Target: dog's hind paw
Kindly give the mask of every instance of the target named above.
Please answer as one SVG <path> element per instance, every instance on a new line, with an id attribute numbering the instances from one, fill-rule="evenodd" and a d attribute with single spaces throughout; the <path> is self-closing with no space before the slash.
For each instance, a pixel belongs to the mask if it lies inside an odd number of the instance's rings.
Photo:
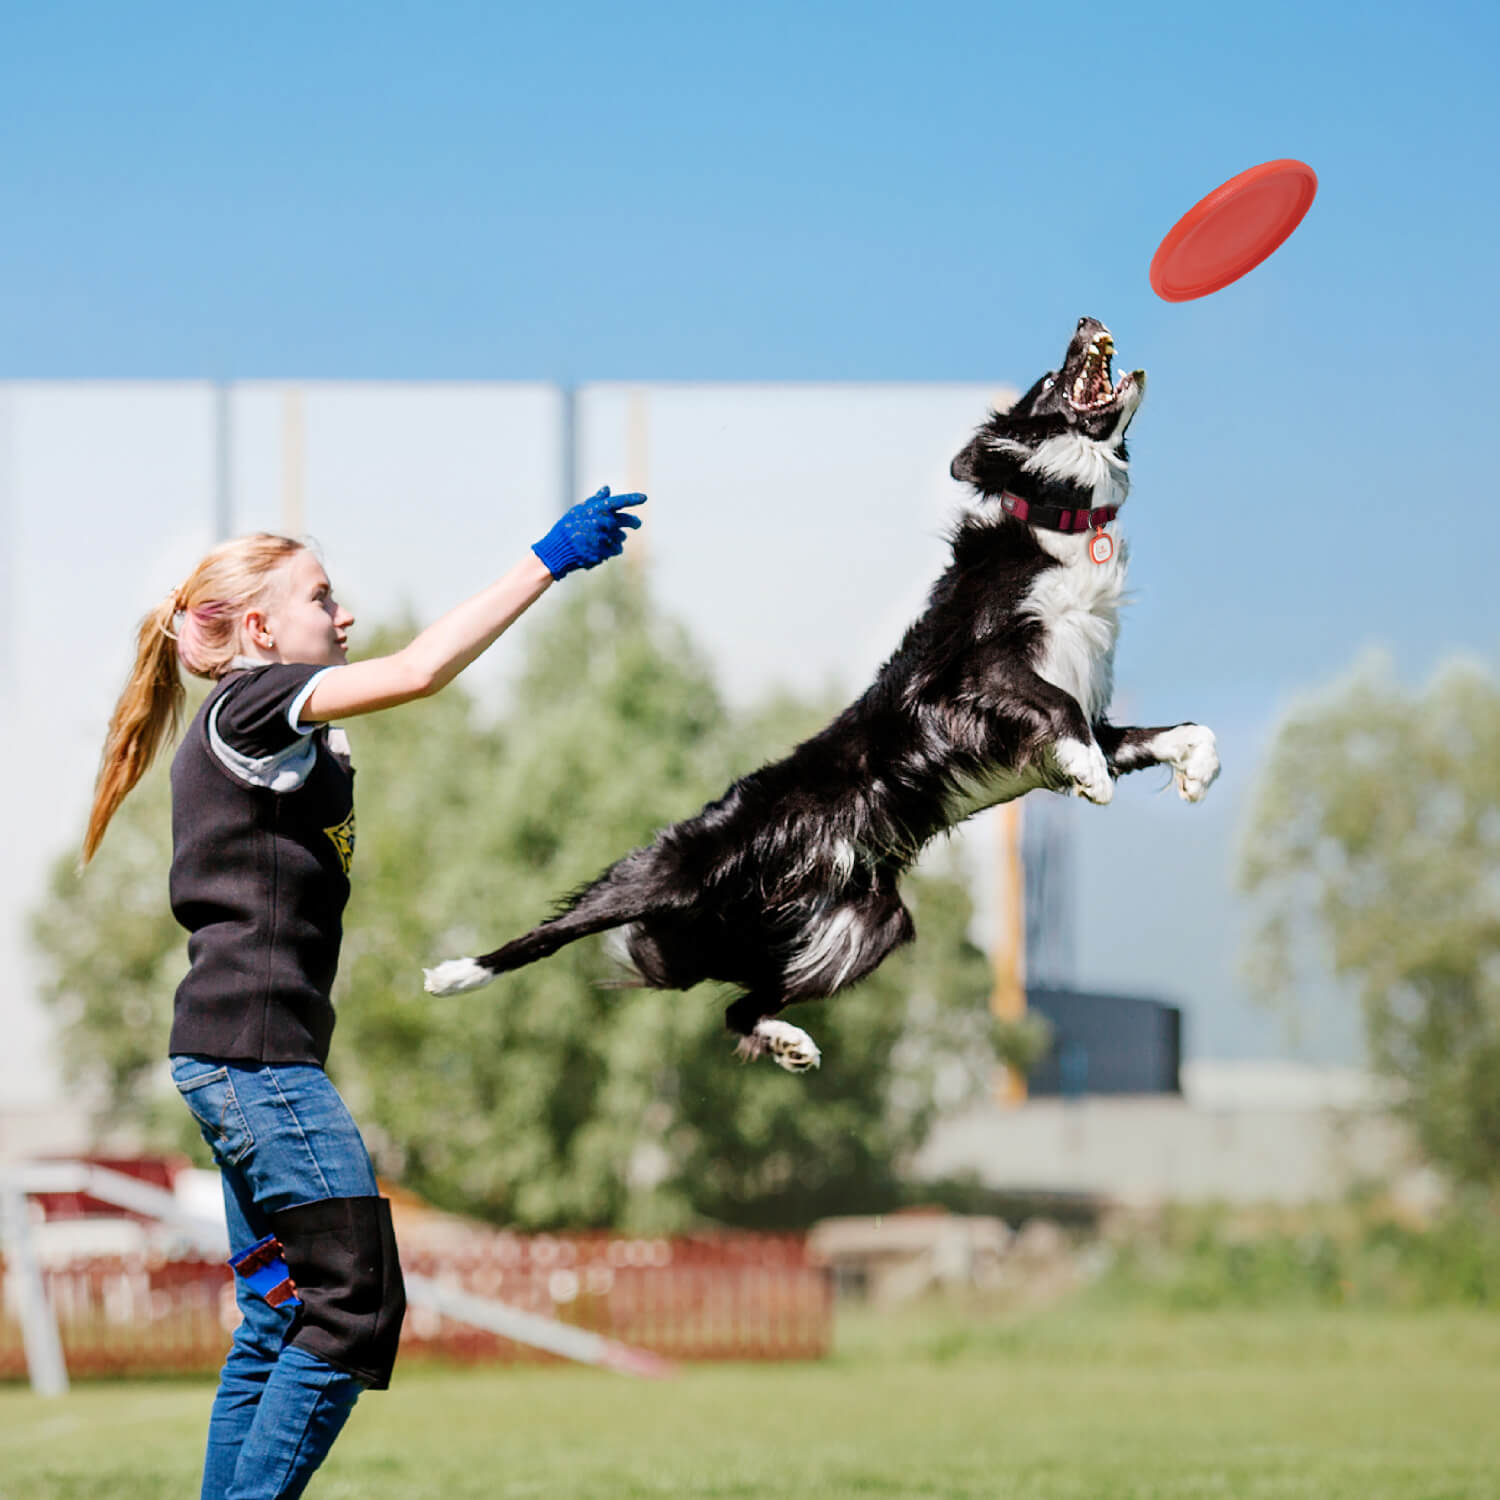
<path id="1" fill-rule="evenodd" d="M 1173 769 L 1176 787 L 1183 800 L 1192 803 L 1200 802 L 1219 773 L 1220 766 L 1213 732 L 1200 724 L 1185 724 L 1158 736 L 1153 747 L 1159 758 Z"/>
<path id="2" fill-rule="evenodd" d="M 443 962 L 431 969 L 424 969 L 424 990 L 435 995 L 446 995 L 460 993 L 479 988 L 488 983 L 496 977 L 494 972 L 471 958 L 462 958 Z"/>
<path id="3" fill-rule="evenodd" d="M 821 1066 L 820 1049 L 808 1033 L 789 1023 L 769 1018 L 764 1018 L 757 1022 L 751 1033 L 743 1037 L 737 1047 L 737 1055 L 748 1062 L 768 1051 L 775 1062 L 789 1072 L 798 1073 Z"/>
<path id="4" fill-rule="evenodd" d="M 1071 783 L 1076 794 L 1098 805 L 1107 805 L 1113 798 L 1114 784 L 1107 761 L 1100 746 L 1092 741 L 1086 745 L 1076 740 L 1062 739 L 1055 744 L 1054 753 L 1059 769 Z"/>

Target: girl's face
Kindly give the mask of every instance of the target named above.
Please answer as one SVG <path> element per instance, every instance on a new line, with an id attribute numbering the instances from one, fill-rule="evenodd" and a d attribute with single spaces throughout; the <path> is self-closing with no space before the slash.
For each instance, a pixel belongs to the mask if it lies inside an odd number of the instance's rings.
<path id="1" fill-rule="evenodd" d="M 347 633 L 355 617 L 335 600 L 325 569 L 312 551 L 303 549 L 287 560 L 265 606 L 246 612 L 244 626 L 246 638 L 260 656 L 273 661 L 320 665 L 343 665 L 347 660 Z"/>

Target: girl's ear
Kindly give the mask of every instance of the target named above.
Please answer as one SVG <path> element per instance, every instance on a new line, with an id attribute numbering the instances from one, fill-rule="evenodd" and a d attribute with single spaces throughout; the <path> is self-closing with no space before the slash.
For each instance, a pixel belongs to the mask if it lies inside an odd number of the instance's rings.
<path id="1" fill-rule="evenodd" d="M 258 608 L 246 610 L 240 622 L 241 638 L 243 643 L 269 649 L 274 643 L 266 612 Z"/>

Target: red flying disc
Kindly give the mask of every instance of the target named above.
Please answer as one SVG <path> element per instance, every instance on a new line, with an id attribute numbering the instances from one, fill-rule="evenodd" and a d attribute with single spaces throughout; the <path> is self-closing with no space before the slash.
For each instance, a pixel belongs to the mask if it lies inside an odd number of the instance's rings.
<path id="1" fill-rule="evenodd" d="M 1195 204 L 1166 234 L 1151 261 L 1149 277 L 1152 288 L 1163 299 L 1177 303 L 1211 294 L 1248 273 L 1274 252 L 1296 228 L 1312 204 L 1317 190 L 1317 175 L 1309 165 L 1294 159 L 1280 159 L 1254 166 L 1232 178 Z"/>

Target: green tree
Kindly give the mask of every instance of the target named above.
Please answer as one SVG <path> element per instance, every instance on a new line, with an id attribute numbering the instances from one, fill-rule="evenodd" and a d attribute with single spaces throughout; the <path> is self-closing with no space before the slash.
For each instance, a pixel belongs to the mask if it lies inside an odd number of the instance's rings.
<path id="1" fill-rule="evenodd" d="M 1305 964 L 1325 965 L 1360 996 L 1371 1066 L 1397 1086 L 1398 1106 L 1431 1160 L 1460 1180 L 1500 1187 L 1500 687 L 1480 668 L 1459 664 L 1446 669 L 1421 695 L 1404 692 L 1383 662 L 1370 660 L 1334 693 L 1291 714 L 1275 738 L 1253 800 L 1239 867 L 1242 886 L 1255 902 L 1256 920 L 1248 953 L 1253 982 L 1268 1000 L 1293 996 Z"/>
<path id="2" fill-rule="evenodd" d="M 457 683 L 436 698 L 351 723 L 360 819 L 329 1069 L 349 1098 L 383 1171 L 442 1206 L 521 1226 L 672 1227 L 703 1219 L 748 1224 L 796 1224 L 842 1208 L 883 1207 L 897 1200 L 900 1170 L 934 1123 L 939 1092 L 988 1073 L 987 966 L 965 936 L 970 910 L 962 883 L 949 873 L 918 874 L 908 883 L 922 938 L 861 986 L 806 1017 L 825 1050 L 825 1069 L 796 1079 L 772 1067 L 738 1065 L 721 1019 L 726 996 L 706 986 L 687 994 L 610 988 L 615 969 L 604 940 L 586 940 L 473 994 L 435 999 L 421 990 L 421 964 L 486 949 L 534 924 L 565 893 L 819 724 L 824 714 L 784 698 L 738 718 L 725 711 L 708 667 L 683 630 L 658 617 L 638 574 L 621 567 L 576 582 L 533 623 L 522 668 L 493 724 Z M 143 1120 L 144 1085 L 164 1045 L 172 990 L 183 965 L 183 939 L 165 910 L 168 829 L 162 780 L 130 799 L 84 881 L 62 868 L 37 932 L 55 967 L 53 997 L 69 1016 L 69 1051 L 109 1072 L 119 1110 Z M 143 1003 L 127 1045 L 117 1013 L 122 993 Z M 126 879 L 149 916 L 136 924 L 117 906 Z M 117 983 L 123 954 L 132 954 L 133 989 Z M 391 648 L 395 636 L 370 642 L 372 653 Z M 101 969 L 102 946 L 118 956 Z"/>
<path id="3" fill-rule="evenodd" d="M 525 1226 L 602 1224 L 666 1227 L 704 1218 L 735 1223 L 801 1224 L 823 1212 L 895 1202 L 900 1168 L 934 1123 L 937 1074 L 988 1057 L 987 966 L 965 936 L 970 904 L 953 876 L 918 877 L 912 885 L 925 940 L 850 994 L 810 1010 L 829 1065 L 801 1078 L 735 1063 L 721 1014 L 728 994 L 706 986 L 686 994 L 610 988 L 615 969 L 604 940 L 586 940 L 471 995 L 434 1000 L 412 988 L 413 954 L 428 960 L 490 947 L 541 919 L 559 897 L 819 724 L 825 714 L 784 698 L 736 720 L 722 706 L 709 669 L 682 631 L 656 617 L 639 576 L 619 568 L 563 601 L 534 638 L 488 762 L 461 766 L 469 826 L 449 850 L 423 849 L 424 869 L 446 860 L 464 873 L 420 923 L 437 938 L 407 935 L 346 962 L 339 1064 L 398 1155 L 403 1180 L 437 1202 Z M 378 782 L 412 761 L 403 715 L 386 715 L 359 748 Z M 361 845 L 361 903 L 386 884 L 397 891 L 415 867 L 404 853 L 391 865 L 375 833 Z"/>
<path id="4" fill-rule="evenodd" d="M 170 856 L 170 793 L 165 764 L 159 764 L 144 778 L 119 811 L 102 846 L 85 875 L 78 870 L 79 844 L 56 859 L 44 903 L 32 920 L 32 939 L 49 960 L 41 994 L 56 1014 L 64 1077 L 95 1104 L 99 1120 L 141 1129 L 153 1145 L 179 1147 L 188 1141 L 173 1115 L 157 1108 L 153 1077 L 161 1074 L 174 990 L 185 964 L 185 938 L 167 906 L 166 882 Z"/>
<path id="5" fill-rule="evenodd" d="M 614 971 L 601 941 L 582 942 L 471 995 L 435 999 L 421 991 L 420 964 L 491 947 L 544 917 L 559 899 L 711 788 L 727 721 L 709 673 L 683 633 L 652 617 L 643 587 L 623 568 L 586 580 L 550 605 L 484 756 L 434 738 L 408 710 L 365 720 L 357 748 L 379 811 L 365 816 L 366 785 L 360 785 L 362 834 L 341 985 L 336 1067 L 404 1182 L 442 1205 L 521 1225 L 604 1225 L 654 1216 L 632 1165 L 661 1073 L 674 1051 L 678 996 L 641 996 L 604 987 Z M 412 774 L 426 755 L 452 756 L 457 821 L 444 836 L 386 836 L 385 787 Z M 400 904 L 412 882 L 437 882 L 403 932 L 387 934 L 374 916 Z"/>

